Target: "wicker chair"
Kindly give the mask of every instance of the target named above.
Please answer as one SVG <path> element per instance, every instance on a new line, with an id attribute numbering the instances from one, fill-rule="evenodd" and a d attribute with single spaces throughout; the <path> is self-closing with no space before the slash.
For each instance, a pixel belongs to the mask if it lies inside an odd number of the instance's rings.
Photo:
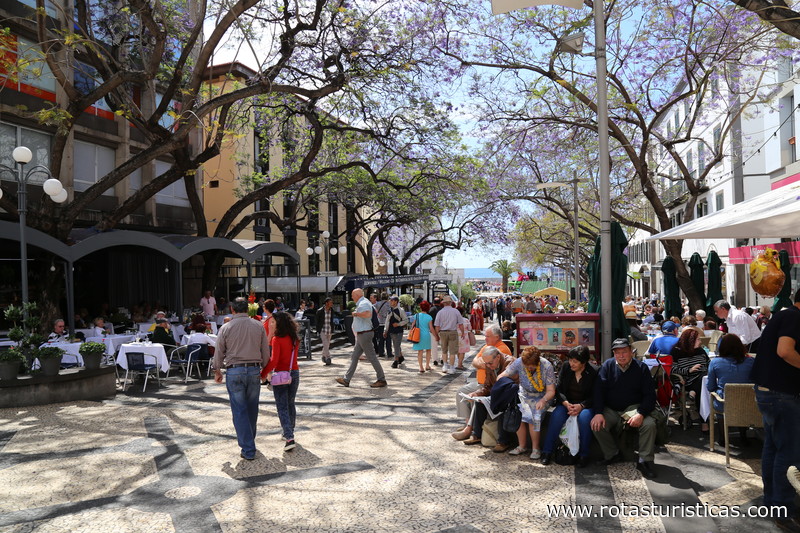
<path id="1" fill-rule="evenodd" d="M 763 418 L 757 406 L 755 397 L 754 384 L 750 383 L 725 384 L 723 399 L 715 392 L 710 393 L 710 417 L 709 421 L 710 429 L 709 435 L 710 439 L 710 450 L 714 451 L 714 433 L 716 414 L 722 414 L 724 422 L 726 466 L 730 466 L 729 427 L 763 427 Z M 714 407 L 714 399 L 724 404 L 724 412 L 716 411 Z"/>
<path id="2" fill-rule="evenodd" d="M 651 341 L 637 341 L 633 342 L 631 346 L 634 351 L 636 356 L 640 359 L 644 357 L 650 347 Z"/>
<path id="3" fill-rule="evenodd" d="M 710 351 L 716 353 L 717 349 L 718 340 L 725 334 L 721 331 L 715 330 L 717 331 L 712 332 L 709 337 L 709 341 L 707 345 L 706 345 Z"/>

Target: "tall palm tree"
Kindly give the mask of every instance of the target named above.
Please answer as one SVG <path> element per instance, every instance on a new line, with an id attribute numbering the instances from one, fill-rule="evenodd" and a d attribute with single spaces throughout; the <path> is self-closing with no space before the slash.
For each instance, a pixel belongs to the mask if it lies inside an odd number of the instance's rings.
<path id="1" fill-rule="evenodd" d="M 511 275 L 519 269 L 517 264 L 504 259 L 500 260 L 496 260 L 490 265 L 490 269 L 499 274 L 502 278 L 502 292 L 508 292 L 508 280 Z"/>

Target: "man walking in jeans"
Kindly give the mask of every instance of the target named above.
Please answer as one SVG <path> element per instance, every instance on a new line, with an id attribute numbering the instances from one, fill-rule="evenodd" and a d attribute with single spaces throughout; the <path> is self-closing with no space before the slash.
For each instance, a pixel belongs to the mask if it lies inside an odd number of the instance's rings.
<path id="1" fill-rule="evenodd" d="M 225 381 L 229 396 L 234 426 L 243 459 L 254 460 L 256 451 L 255 442 L 258 414 L 260 387 L 260 371 L 269 363 L 269 349 L 265 330 L 259 321 L 251 319 L 248 315 L 248 302 L 243 298 L 238 298 L 230 304 L 234 317 L 219 329 L 214 359 L 215 383 L 223 383 L 222 367 L 227 369 Z"/>
<path id="2" fill-rule="evenodd" d="M 751 373 L 751 380 L 756 386 L 756 398 L 763 420 L 765 437 L 762 454 L 762 477 L 764 489 L 763 504 L 774 508 L 782 505 L 788 513 L 784 516 L 773 514 L 776 525 L 784 531 L 800 533 L 800 515 L 795 505 L 795 492 L 787 477 L 788 466 L 800 464 L 800 375 L 800 289 L 795 295 L 793 306 L 773 315 L 761 334 L 757 354 Z"/>
<path id="3" fill-rule="evenodd" d="M 352 313 L 353 319 L 353 330 L 355 338 L 355 346 L 351 358 L 351 364 L 344 377 L 336 378 L 336 382 L 348 388 L 357 367 L 362 353 L 366 355 L 376 372 L 377 380 L 369 386 L 378 388 L 387 386 L 384 373 L 373 347 L 373 340 L 374 332 L 372 322 L 373 307 L 369 300 L 363 296 L 363 289 L 354 289 L 351 294 L 352 300 L 356 302 L 356 310 Z"/>

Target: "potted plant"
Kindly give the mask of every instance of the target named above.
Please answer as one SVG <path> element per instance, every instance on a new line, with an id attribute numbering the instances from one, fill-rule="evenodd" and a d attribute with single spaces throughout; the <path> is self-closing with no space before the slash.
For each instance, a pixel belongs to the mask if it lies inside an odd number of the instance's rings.
<path id="1" fill-rule="evenodd" d="M 99 369 L 102 359 L 106 351 L 106 347 L 104 343 L 94 342 L 84 342 L 79 348 L 79 352 L 83 359 L 84 365 L 86 370 L 94 370 Z"/>
<path id="2" fill-rule="evenodd" d="M 43 376 L 55 376 L 59 374 L 62 357 L 64 353 L 64 349 L 54 346 L 42 346 L 38 351 L 37 356 L 39 360 Z"/>
<path id="3" fill-rule="evenodd" d="M 16 379 L 23 364 L 26 362 L 24 354 L 16 347 L 12 347 L 9 349 L 0 351 L 0 380 L 12 380 Z"/>
<path id="4" fill-rule="evenodd" d="M 27 367 L 30 368 L 33 361 L 38 356 L 39 346 L 46 341 L 46 337 L 37 332 L 41 324 L 41 320 L 38 314 L 38 308 L 36 302 L 25 302 L 21 306 L 9 305 L 5 311 L 5 315 L 6 319 L 12 322 L 13 326 L 10 330 L 8 335 L 10 340 L 16 343 L 16 349 L 24 359 Z"/>

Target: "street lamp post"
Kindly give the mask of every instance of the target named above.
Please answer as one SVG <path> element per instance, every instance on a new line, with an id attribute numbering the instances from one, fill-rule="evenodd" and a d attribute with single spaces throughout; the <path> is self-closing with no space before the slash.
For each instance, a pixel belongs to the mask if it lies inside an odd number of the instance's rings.
<path id="1" fill-rule="evenodd" d="M 322 232 L 319 236 L 322 246 L 318 245 L 313 248 L 309 247 L 305 250 L 309 257 L 315 254 L 320 255 L 323 253 L 323 249 L 326 249 L 329 253 L 324 253 L 325 267 L 325 287 L 326 285 L 325 293 L 328 294 L 328 276 L 327 272 L 329 269 L 329 255 L 334 256 L 339 253 L 344 254 L 347 252 L 346 246 L 336 247 L 335 244 L 331 247 L 330 234 L 327 230 Z"/>
<path id="2" fill-rule="evenodd" d="M 25 172 L 24 166 L 31 161 L 33 155 L 30 149 L 24 146 L 17 146 L 11 154 L 18 168 L 13 169 L 5 165 L 0 165 L 0 170 L 10 172 L 15 178 L 18 188 L 17 193 L 19 220 L 20 238 L 22 302 L 25 303 L 29 301 L 28 286 L 27 253 L 26 234 L 27 194 L 26 187 L 31 177 L 38 174 L 44 174 L 49 177 L 42 185 L 44 192 L 56 203 L 62 203 L 67 199 L 68 195 L 61 182 L 54 178 L 47 167 L 43 165 L 36 165 Z M 0 198 L 2 198 L 2 189 L 0 189 Z"/>

